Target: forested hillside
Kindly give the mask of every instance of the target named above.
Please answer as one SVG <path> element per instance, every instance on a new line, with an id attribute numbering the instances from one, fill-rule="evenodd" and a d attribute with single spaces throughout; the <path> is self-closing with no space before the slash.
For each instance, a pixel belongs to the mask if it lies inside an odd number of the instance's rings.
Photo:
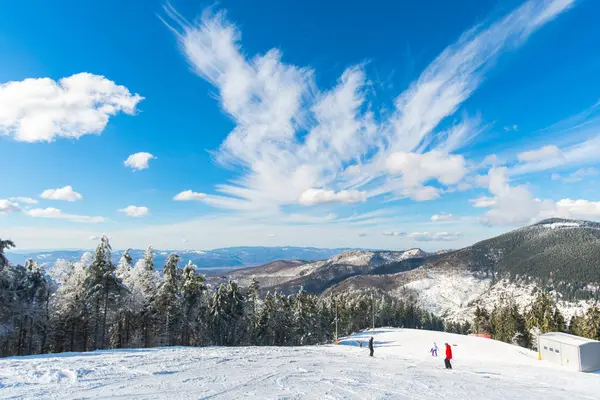
<path id="1" fill-rule="evenodd" d="M 443 320 L 411 304 L 383 295 L 341 295 L 323 298 L 301 291 L 288 296 L 275 291 L 261 297 L 258 282 L 253 281 L 245 288 L 232 281 L 210 287 L 191 262 L 180 269 L 178 254 L 169 255 L 160 275 L 155 269 L 153 249 L 149 247 L 143 258 L 134 263 L 128 252 L 123 253 L 117 265 L 111 261 L 111 248 L 105 236 L 92 256 L 88 254 L 76 263 L 62 262 L 45 272 L 31 259 L 23 266 L 9 264 L 4 255 L 5 250 L 15 245 L 9 241 L 1 241 L 0 265 L 0 356 L 113 348 L 182 345 L 301 345 L 331 342 L 336 332 L 336 314 L 338 334 L 343 335 L 368 327 L 375 319 L 376 324 L 444 330 Z"/>

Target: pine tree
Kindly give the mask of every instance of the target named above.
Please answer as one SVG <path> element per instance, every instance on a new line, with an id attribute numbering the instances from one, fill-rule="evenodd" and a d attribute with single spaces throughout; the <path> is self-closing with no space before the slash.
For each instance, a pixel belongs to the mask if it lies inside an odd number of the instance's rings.
<path id="1" fill-rule="evenodd" d="M 154 252 L 152 246 L 149 246 L 145 252 L 143 259 L 146 270 L 153 271 L 155 270 L 154 263 Z"/>
<path id="2" fill-rule="evenodd" d="M 59 287 L 53 299 L 53 303 L 52 307 L 54 311 L 51 324 L 54 328 L 52 332 L 51 345 L 51 351 L 55 352 L 68 351 L 87 351 L 88 322 L 89 323 L 85 284 L 86 276 L 86 259 L 71 265 L 70 273 L 66 277 L 63 284 Z"/>
<path id="3" fill-rule="evenodd" d="M 473 329 L 474 333 L 478 334 L 485 333 L 490 333 L 491 330 L 490 317 L 486 309 L 479 306 L 477 306 L 475 312 L 475 317 L 473 323 Z"/>
<path id="4" fill-rule="evenodd" d="M 257 279 L 253 278 L 247 292 L 247 298 L 245 310 L 245 317 L 247 328 L 248 343 L 252 345 L 257 345 L 258 333 L 257 331 L 260 307 L 260 285 Z"/>
<path id="5" fill-rule="evenodd" d="M 129 253 L 132 249 L 127 249 L 120 258 L 119 263 L 116 269 L 116 274 L 117 278 L 123 282 L 127 280 L 131 271 L 133 260 Z"/>
<path id="6" fill-rule="evenodd" d="M 201 344 L 202 332 L 203 330 L 201 317 L 204 313 L 203 295 L 206 289 L 204 282 L 205 280 L 203 276 L 196 273 L 196 267 L 190 260 L 183 271 L 182 282 L 182 319 L 183 323 L 182 336 L 182 345 L 188 345 L 192 344 L 196 345 Z M 193 338 L 191 337 L 193 332 L 197 335 Z"/>
<path id="7" fill-rule="evenodd" d="M 9 263 L 8 259 L 5 256 L 5 251 L 11 248 L 14 248 L 15 246 L 14 242 L 10 240 L 4 240 L 0 239 L 0 271 L 4 267 L 8 265 Z"/>
<path id="8" fill-rule="evenodd" d="M 93 322 L 93 328 L 92 345 L 94 349 L 100 348 L 104 348 L 106 344 L 107 322 L 110 307 L 118 301 L 121 285 L 115 274 L 115 268 L 111 260 L 111 248 L 107 237 L 103 236 L 94 254 L 92 262 L 86 271 L 86 279 L 84 284 L 86 289 L 86 298 L 87 302 Z"/>
<path id="9" fill-rule="evenodd" d="M 180 286 L 177 268 L 179 260 L 179 256 L 173 253 L 168 256 L 163 272 L 163 280 L 153 301 L 153 309 L 155 314 L 157 325 L 161 339 L 162 345 L 171 345 L 175 340 L 175 332 L 179 321 L 180 301 Z"/>
<path id="10" fill-rule="evenodd" d="M 583 336 L 590 339 L 599 340 L 600 338 L 600 309 L 597 303 L 586 311 L 582 326 Z"/>

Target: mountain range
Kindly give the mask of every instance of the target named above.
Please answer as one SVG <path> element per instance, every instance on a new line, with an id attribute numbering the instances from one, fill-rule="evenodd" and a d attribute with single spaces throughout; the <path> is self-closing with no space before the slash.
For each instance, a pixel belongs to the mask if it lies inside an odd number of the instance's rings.
<path id="1" fill-rule="evenodd" d="M 290 293 L 303 289 L 309 292 L 327 294 L 339 292 L 368 292 L 376 294 L 385 293 L 401 298 L 410 298 L 437 315 L 456 320 L 466 320 L 477 304 L 490 309 L 504 298 L 511 297 L 522 307 L 531 302 L 539 289 L 549 290 L 567 318 L 587 307 L 591 298 L 596 298 L 600 281 L 600 223 L 553 218 L 491 238 L 462 249 L 429 254 L 419 249 L 400 251 L 346 251 L 324 260 L 312 262 L 278 261 L 254 268 L 237 270 L 221 276 L 208 277 L 214 283 L 234 278 L 242 285 L 247 285 L 253 278 L 258 280 L 264 292 L 276 290 Z"/>
<path id="2" fill-rule="evenodd" d="M 199 270 L 210 270 L 214 271 L 262 265 L 279 259 L 311 261 L 326 259 L 346 250 L 345 248 L 329 249 L 306 247 L 231 247 L 211 250 L 154 250 L 155 257 L 154 261 L 156 268 L 161 269 L 170 253 L 177 253 L 181 258 L 180 265 L 184 265 L 189 261 L 197 265 Z M 41 264 L 53 264 L 59 259 L 70 261 L 78 261 L 85 252 L 94 250 L 59 250 L 57 251 L 7 252 L 7 258 L 14 264 L 23 264 L 29 257 Z M 145 250 L 133 249 L 129 251 L 135 262 L 143 257 Z M 113 262 L 117 262 L 125 250 L 115 250 L 112 254 Z"/>

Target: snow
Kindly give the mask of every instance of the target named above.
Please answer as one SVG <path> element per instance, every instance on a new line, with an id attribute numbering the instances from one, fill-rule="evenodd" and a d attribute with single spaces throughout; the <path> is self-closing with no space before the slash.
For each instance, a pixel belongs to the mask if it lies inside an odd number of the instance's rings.
<path id="1" fill-rule="evenodd" d="M 398 297 L 402 297 L 403 289 L 407 289 L 416 295 L 418 304 L 428 311 L 440 316 L 444 316 L 450 320 L 462 320 L 471 319 L 471 314 L 464 312 L 469 309 L 470 305 L 480 298 L 490 286 L 491 279 L 482 279 L 468 273 L 441 273 L 434 271 L 427 271 L 426 277 L 412 281 L 403 286 L 397 293 Z"/>
<path id="2" fill-rule="evenodd" d="M 505 299 L 512 299 L 522 313 L 536 299 L 539 288 L 533 283 L 527 281 L 517 282 L 501 279 L 492 284 L 492 279 L 462 271 L 445 271 L 437 269 L 428 269 L 421 267 L 407 273 L 411 275 L 409 282 L 400 286 L 390 293 L 399 298 L 405 298 L 408 292 L 415 300 L 419 306 L 426 310 L 451 321 L 472 321 L 476 307 L 480 306 L 491 312 L 495 306 L 500 304 Z M 571 317 L 585 313 L 589 307 L 593 304 L 593 300 L 566 301 L 561 299 L 559 293 L 551 292 L 558 308 L 563 315 L 566 321 L 570 321 Z"/>
<path id="3" fill-rule="evenodd" d="M 580 346 L 587 343 L 598 343 L 598 341 L 573 335 L 560 332 L 551 332 L 543 334 L 539 336 L 562 343 L 571 345 L 576 346 Z"/>
<path id="4" fill-rule="evenodd" d="M 548 228 L 553 229 L 567 227 L 579 227 L 580 225 L 579 223 L 575 222 L 556 222 L 554 223 L 545 224 L 541 225 L 545 228 Z"/>
<path id="5" fill-rule="evenodd" d="M 600 389 L 600 375 L 571 371 L 545 361 L 538 361 L 536 353 L 522 348 L 487 339 L 419 330 L 382 328 L 340 340 L 340 345 L 296 347 L 169 348 L 118 350 L 8 358 L 0 361 L 0 396 L 4 398 L 37 399 L 112 398 L 173 399 L 203 398 L 234 399 L 238 398 L 287 399 L 490 399 L 595 399 Z M 440 348 L 440 356 L 444 351 L 444 341 L 453 345 L 454 369 L 444 370 L 442 357 L 432 357 L 429 352 L 435 341 Z M 359 348 L 356 340 L 367 341 L 372 334 L 375 340 L 375 357 L 369 358 L 367 347 Z"/>

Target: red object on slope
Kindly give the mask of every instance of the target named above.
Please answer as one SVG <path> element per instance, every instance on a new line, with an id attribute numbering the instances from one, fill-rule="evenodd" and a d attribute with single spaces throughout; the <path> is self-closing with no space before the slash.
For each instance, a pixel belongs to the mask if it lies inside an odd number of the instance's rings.
<path id="1" fill-rule="evenodd" d="M 452 359 L 452 350 L 450 345 L 446 345 L 446 358 L 448 359 Z"/>

